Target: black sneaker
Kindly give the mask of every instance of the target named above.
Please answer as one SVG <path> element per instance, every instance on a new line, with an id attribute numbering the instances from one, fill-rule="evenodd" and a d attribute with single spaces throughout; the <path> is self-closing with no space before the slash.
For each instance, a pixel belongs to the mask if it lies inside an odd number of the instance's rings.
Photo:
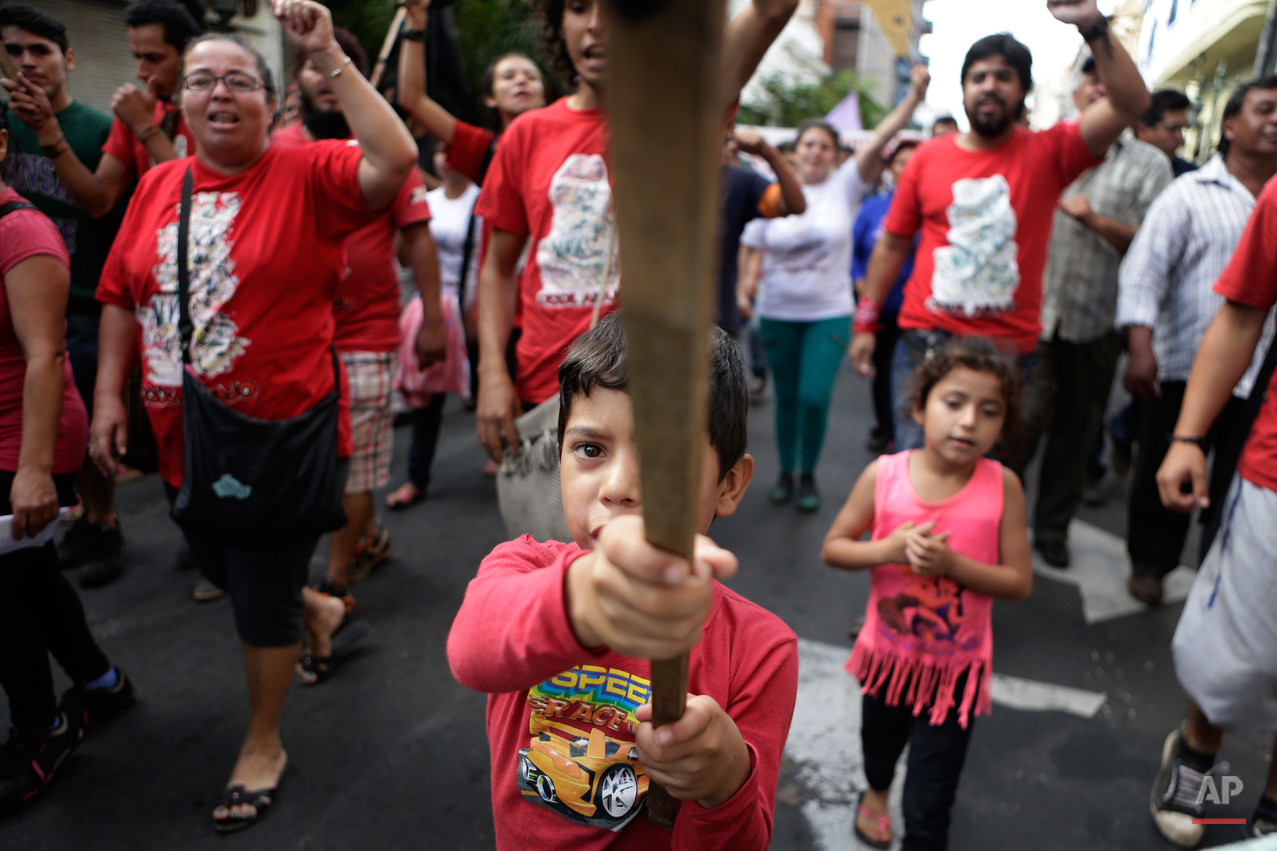
<path id="1" fill-rule="evenodd" d="M 1229 771 L 1228 762 L 1214 763 L 1214 756 L 1193 750 L 1184 741 L 1182 730 L 1177 729 L 1168 736 L 1164 745 L 1161 768 L 1154 781 L 1150 795 L 1150 810 L 1158 830 L 1167 841 L 1182 848 L 1193 848 L 1201 841 L 1206 827 L 1201 824 L 1193 824 L 1193 819 L 1203 818 L 1204 807 L 1201 789 L 1206 776 Z"/>
<path id="2" fill-rule="evenodd" d="M 136 688 L 122 669 L 115 667 L 119 680 L 115 687 L 92 690 L 87 689 L 84 684 L 77 682 L 63 694 L 59 709 L 69 717 L 72 717 L 85 733 L 92 731 L 104 723 L 121 714 L 135 703 L 137 696 Z"/>
<path id="3" fill-rule="evenodd" d="M 96 539 L 93 552 L 81 571 L 79 578 L 80 585 L 85 588 L 96 588 L 106 585 L 118 578 L 123 572 L 125 561 L 124 542 L 118 521 L 113 525 L 100 524 L 96 528 Z"/>
<path id="4" fill-rule="evenodd" d="M 93 556 L 99 534 L 99 526 L 91 525 L 83 514 L 67 531 L 57 548 L 60 566 L 64 570 L 72 569 L 83 565 Z"/>
<path id="5" fill-rule="evenodd" d="M 60 714 L 61 728 L 56 732 L 33 736 L 19 733 L 11 728 L 9 739 L 0 749 L 0 812 L 11 810 L 36 797 L 51 783 L 59 766 L 79 746 L 83 733 L 79 725 L 66 714 Z"/>

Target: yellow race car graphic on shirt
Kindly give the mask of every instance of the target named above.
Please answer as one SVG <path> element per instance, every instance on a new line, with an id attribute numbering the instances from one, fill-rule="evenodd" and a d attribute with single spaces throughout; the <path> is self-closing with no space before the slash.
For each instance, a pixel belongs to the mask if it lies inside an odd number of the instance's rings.
<path id="1" fill-rule="evenodd" d="M 525 801 L 547 808 L 572 821 L 617 832 L 632 820 L 645 798 L 649 783 L 632 738 L 637 725 L 632 716 L 633 710 L 647 699 L 650 682 L 623 671 L 584 666 L 564 673 L 532 689 L 528 695 L 530 746 L 519 751 L 517 782 Z"/>

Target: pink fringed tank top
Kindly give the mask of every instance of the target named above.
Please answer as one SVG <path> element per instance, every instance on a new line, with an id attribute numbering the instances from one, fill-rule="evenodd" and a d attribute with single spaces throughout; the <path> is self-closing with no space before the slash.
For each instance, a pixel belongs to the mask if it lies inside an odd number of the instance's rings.
<path id="1" fill-rule="evenodd" d="M 845 669 L 861 682 L 863 692 L 876 697 L 885 688 L 885 703 L 894 706 L 905 700 L 916 716 L 929 707 L 931 725 L 939 725 L 956 705 L 961 725 L 966 728 L 973 707 L 977 715 L 991 712 L 989 688 L 992 656 L 991 597 L 972 591 L 950 577 L 927 577 L 916 574 L 908 565 L 888 564 L 873 568 L 866 620 Z M 911 482 L 908 466 L 911 452 L 906 451 L 878 459 L 874 501 L 873 540 L 883 539 L 907 520 L 919 525 L 935 520 L 937 532 L 949 532 L 948 545 L 956 552 L 983 563 L 998 564 L 1000 559 L 999 533 L 1003 506 L 1003 472 L 999 462 L 980 458 L 968 482 L 957 494 L 940 502 L 926 502 L 918 496 Z M 955 695 L 957 680 L 967 674 L 963 695 Z"/>

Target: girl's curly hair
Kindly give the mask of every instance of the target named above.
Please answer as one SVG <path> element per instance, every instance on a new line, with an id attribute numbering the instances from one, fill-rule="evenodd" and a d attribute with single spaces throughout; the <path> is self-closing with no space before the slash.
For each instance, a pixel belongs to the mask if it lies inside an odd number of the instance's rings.
<path id="1" fill-rule="evenodd" d="M 569 54 L 562 33 L 562 25 L 566 0 L 535 0 L 535 8 L 543 20 L 543 32 L 544 46 L 547 53 L 553 60 L 554 67 L 567 81 L 576 79 L 577 73 Z"/>
<path id="2" fill-rule="evenodd" d="M 997 348 L 993 342 L 983 337 L 952 338 L 941 346 L 916 368 L 912 380 L 914 391 L 907 399 L 906 417 L 918 410 L 925 410 L 930 392 L 947 374 L 959 367 L 994 375 L 999 381 L 1005 408 L 1005 416 L 1002 433 L 1003 455 L 1008 458 L 1016 458 L 1023 445 L 1023 424 L 1021 411 L 1023 387 L 1022 376 L 1012 357 Z"/>

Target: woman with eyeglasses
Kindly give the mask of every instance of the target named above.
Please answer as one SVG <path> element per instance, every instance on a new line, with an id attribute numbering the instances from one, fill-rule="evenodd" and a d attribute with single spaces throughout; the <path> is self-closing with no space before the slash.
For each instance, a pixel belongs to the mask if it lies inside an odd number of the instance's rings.
<path id="1" fill-rule="evenodd" d="M 330 80 L 358 144 L 332 140 L 288 149 L 271 148 L 269 131 L 278 96 L 265 59 L 237 35 L 217 32 L 196 40 L 185 51 L 180 104 L 197 142 L 196 156 L 156 166 L 140 182 L 103 273 L 97 296 L 103 302 L 100 361 L 91 434 L 91 457 L 105 471 L 111 471 L 128 438 L 122 389 L 139 347 L 143 369 L 143 399 L 159 445 L 160 473 L 172 500 L 184 491 L 183 373 L 203 385 L 200 406 L 213 399 L 237 415 L 278 424 L 306 416 L 330 399 L 335 387 L 333 297 L 344 270 L 345 238 L 390 204 L 416 162 L 416 148 L 407 129 L 336 44 L 329 10 L 311 0 L 275 0 L 274 11 L 289 37 Z M 328 655 L 328 639 L 346 614 L 342 601 L 305 589 L 309 562 L 319 534 L 293 534 L 250 545 L 235 542 L 238 528 L 198 535 L 187 528 L 194 552 L 211 579 L 228 591 L 242 648 L 251 707 L 247 733 L 212 820 L 219 833 L 253 826 L 269 809 L 287 761 L 278 727 L 304 630 L 310 655 Z M 189 346 L 184 353 L 179 304 L 179 219 L 188 169 L 192 179 L 187 246 Z M 345 387 L 333 453 L 347 459 L 352 449 Z M 237 480 L 229 491 L 211 490 L 249 496 Z"/>

